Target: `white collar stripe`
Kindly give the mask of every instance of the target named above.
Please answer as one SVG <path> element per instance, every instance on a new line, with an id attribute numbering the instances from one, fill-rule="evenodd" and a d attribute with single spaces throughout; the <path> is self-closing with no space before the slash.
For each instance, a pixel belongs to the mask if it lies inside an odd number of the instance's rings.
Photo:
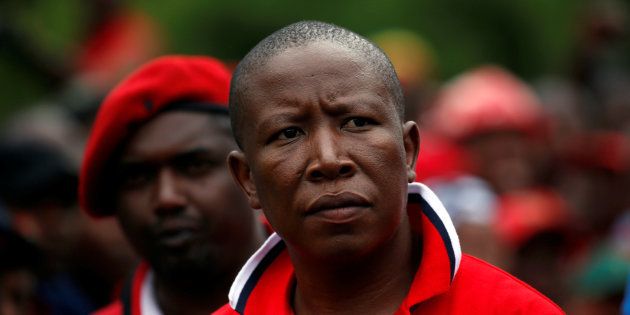
<path id="1" fill-rule="evenodd" d="M 284 249 L 286 244 L 282 241 L 276 244 L 263 258 L 256 267 L 253 271 L 243 287 L 240 294 L 235 310 L 240 314 L 244 314 L 246 303 L 251 293 L 258 282 L 263 273 L 267 268 Z"/>
<path id="2" fill-rule="evenodd" d="M 153 270 L 148 270 L 145 275 L 142 284 L 140 296 L 141 309 L 140 313 L 143 315 L 161 315 L 163 314 L 157 302 L 154 285 L 154 277 Z"/>
<path id="3" fill-rule="evenodd" d="M 248 260 L 239 272 L 232 285 L 228 295 L 230 306 L 241 313 L 244 309 L 246 299 L 258 280 L 264 270 L 273 260 L 279 253 L 280 249 L 276 253 L 272 251 L 276 248 L 283 247 L 284 243 L 278 234 L 274 232 L 269 236 L 265 242 Z M 237 306 L 242 306 L 243 310 L 238 311 Z M 270 255 L 270 251 L 275 254 Z M 277 246 L 275 245 L 282 244 L 282 246 Z M 264 259 L 267 263 L 263 263 Z"/>
<path id="4" fill-rule="evenodd" d="M 447 211 L 441 202 L 431 189 L 421 183 L 415 182 L 408 185 L 408 194 L 419 194 L 429 207 L 422 207 L 425 214 L 438 229 L 438 230 L 443 229 L 440 232 L 443 239 L 451 260 L 451 269 L 452 281 L 459 268 L 462 255 L 459 239 L 454 226 Z M 432 212 L 438 217 L 436 218 L 428 213 Z"/>

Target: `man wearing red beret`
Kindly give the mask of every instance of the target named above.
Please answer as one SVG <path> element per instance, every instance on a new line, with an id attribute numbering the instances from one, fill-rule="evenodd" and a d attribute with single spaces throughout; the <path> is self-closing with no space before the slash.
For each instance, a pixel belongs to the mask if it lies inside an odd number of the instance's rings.
<path id="1" fill-rule="evenodd" d="M 228 159 L 230 170 L 247 196 L 252 208 L 262 208 L 275 232 L 245 265 L 235 280 L 230 292 L 230 303 L 215 314 L 397 314 L 563 314 L 561 309 L 537 291 L 504 272 L 480 260 L 461 253 L 457 234 L 443 205 L 428 187 L 414 182 L 414 170 L 420 142 L 419 130 L 415 122 L 404 120 L 402 91 L 395 72 L 387 57 L 373 44 L 353 32 L 327 23 L 308 21 L 290 25 L 270 35 L 249 52 L 237 67 L 231 87 L 230 110 L 232 125 L 239 149 L 231 152 Z"/>
<path id="2" fill-rule="evenodd" d="M 95 217 L 115 215 L 130 242 L 143 259 L 118 300 L 96 314 L 207 314 L 225 302 L 230 283 L 240 266 L 262 241 L 264 233 L 255 215 L 232 180 L 224 162 L 228 152 L 236 148 L 231 132 L 227 107 L 230 73 L 219 61 L 205 57 L 168 56 L 157 59 L 141 67 L 111 91 L 101 106 L 89 138 L 80 176 L 79 196 L 82 207 Z"/>

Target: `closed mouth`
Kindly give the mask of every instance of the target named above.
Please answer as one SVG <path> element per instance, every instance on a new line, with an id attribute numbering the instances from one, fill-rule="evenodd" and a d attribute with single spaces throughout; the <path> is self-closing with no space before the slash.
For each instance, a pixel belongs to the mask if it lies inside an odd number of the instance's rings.
<path id="1" fill-rule="evenodd" d="M 179 221 L 175 221 L 165 222 L 161 225 L 156 234 L 156 240 L 161 246 L 168 247 L 180 247 L 186 245 L 196 238 L 198 229 L 198 225 L 188 220 L 183 220 Z"/>
<path id="2" fill-rule="evenodd" d="M 357 194 L 349 192 L 344 192 L 336 194 L 326 194 L 321 196 L 309 205 L 306 212 L 307 215 L 311 215 L 326 211 L 347 209 L 352 208 L 363 208 L 370 207 L 371 203 L 365 198 Z"/>

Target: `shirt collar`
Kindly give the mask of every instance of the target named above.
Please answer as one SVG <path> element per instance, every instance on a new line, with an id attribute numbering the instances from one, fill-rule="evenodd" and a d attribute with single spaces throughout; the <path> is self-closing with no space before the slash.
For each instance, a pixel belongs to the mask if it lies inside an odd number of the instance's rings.
<path id="1" fill-rule="evenodd" d="M 420 183 L 410 183 L 408 187 L 408 212 L 412 226 L 421 236 L 423 245 L 422 250 L 422 259 L 407 297 L 402 303 L 409 308 L 431 297 L 447 291 L 457 272 L 461 259 L 461 250 L 458 237 L 447 211 L 434 193 L 426 186 Z M 244 314 L 246 306 L 253 300 L 262 301 L 275 310 L 290 310 L 287 300 L 289 296 L 293 278 L 293 268 L 285 249 L 285 242 L 274 232 L 259 249 L 244 265 L 233 283 L 229 293 L 229 305 L 240 314 Z"/>
<path id="2" fill-rule="evenodd" d="M 143 280 L 140 295 L 140 306 L 142 315 L 164 315 L 159 307 L 155 294 L 154 278 L 154 274 L 152 270 L 148 270 Z"/>

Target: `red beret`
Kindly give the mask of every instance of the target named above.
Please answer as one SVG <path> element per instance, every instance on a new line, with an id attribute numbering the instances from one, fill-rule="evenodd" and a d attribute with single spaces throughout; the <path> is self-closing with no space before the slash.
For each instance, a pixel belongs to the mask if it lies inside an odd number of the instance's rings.
<path id="1" fill-rule="evenodd" d="M 138 126 L 160 113 L 165 106 L 175 102 L 185 101 L 205 104 L 209 107 L 227 107 L 231 75 L 227 68 L 219 61 L 208 57 L 194 56 L 164 56 L 156 59 L 142 66 L 117 85 L 107 96 L 101 105 L 88 140 L 80 174 L 79 191 L 79 201 L 82 208 L 95 217 L 112 215 L 114 202 L 111 192 L 111 183 L 105 175 L 110 161 L 130 136 L 134 126 Z"/>

